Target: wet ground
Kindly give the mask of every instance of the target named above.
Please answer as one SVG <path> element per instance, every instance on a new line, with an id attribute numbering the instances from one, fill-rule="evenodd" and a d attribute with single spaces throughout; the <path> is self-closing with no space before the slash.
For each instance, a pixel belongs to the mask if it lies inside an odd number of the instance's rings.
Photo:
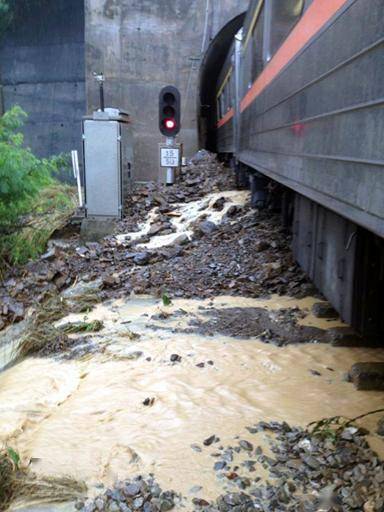
<path id="1" fill-rule="evenodd" d="M 10 510 L 50 510 L 119 511 L 139 510 L 276 511 L 357 510 L 366 512 L 383 510 L 384 439 L 376 433 L 379 413 L 351 423 L 347 420 L 383 407 L 383 393 L 356 391 L 345 375 L 356 361 L 384 361 L 383 349 L 332 347 L 332 331 L 344 326 L 299 270 L 289 254 L 289 234 L 283 232 L 274 213 L 257 214 L 249 208 L 247 192 L 231 190 L 231 180 L 211 157 L 206 162 L 210 185 L 201 177 L 202 163 L 196 164 L 184 178 L 192 183 L 160 194 L 150 187 L 141 193 L 131 211 L 132 217 L 119 225 L 117 236 L 96 244 L 83 245 L 74 233 L 66 250 L 56 248 L 53 255 L 13 274 L 3 288 L 9 294 L 25 275 L 25 288 L 13 295 L 24 307 L 23 322 L 11 325 L 0 337 L 0 368 L 12 363 L 36 320 L 30 291 L 35 287 L 35 297 L 55 289 L 62 292 L 51 322 L 44 320 L 36 331 L 49 340 L 0 373 L 0 441 L 19 453 L 22 466 L 39 481 L 67 477 L 86 484 L 88 490 L 80 499 L 53 505 L 54 493 L 32 505 L 25 497 L 15 500 Z M 51 269 L 60 264 L 68 277 L 69 288 L 43 278 L 38 286 L 32 268 Z M 308 423 L 338 417 L 310 428 Z"/>

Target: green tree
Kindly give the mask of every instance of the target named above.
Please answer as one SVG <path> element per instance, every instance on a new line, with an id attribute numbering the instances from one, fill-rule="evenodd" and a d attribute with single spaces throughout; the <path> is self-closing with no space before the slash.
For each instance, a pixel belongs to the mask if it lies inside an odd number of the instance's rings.
<path id="1" fill-rule="evenodd" d="M 24 146 L 24 139 L 20 130 L 26 115 L 20 107 L 15 106 L 0 118 L 0 279 L 6 264 L 18 264 L 37 257 L 45 250 L 48 241 L 53 232 L 64 225 L 76 207 L 74 188 L 59 182 L 53 177 L 59 170 L 68 171 L 68 155 L 60 155 L 47 159 L 41 159 L 35 156 L 30 149 Z"/>
<path id="2" fill-rule="evenodd" d="M 27 116 L 20 107 L 15 106 L 0 118 L 0 234 L 12 228 L 12 224 L 16 222 L 19 216 L 27 212 L 31 201 L 38 192 L 52 182 L 52 174 L 56 169 L 55 161 L 37 158 L 30 149 L 23 146 L 24 139 L 20 129 Z"/>

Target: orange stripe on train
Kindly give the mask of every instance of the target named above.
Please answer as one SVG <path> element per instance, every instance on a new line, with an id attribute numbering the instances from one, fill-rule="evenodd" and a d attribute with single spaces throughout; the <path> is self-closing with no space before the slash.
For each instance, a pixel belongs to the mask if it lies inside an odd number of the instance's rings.
<path id="1" fill-rule="evenodd" d="M 234 115 L 234 110 L 232 107 L 219 121 L 217 124 L 218 129 L 219 128 L 228 122 Z"/>
<path id="2" fill-rule="evenodd" d="M 321 30 L 324 26 L 348 0 L 314 0 L 306 12 L 261 74 L 253 84 L 241 102 L 241 112 L 248 108 L 259 95 L 310 40 L 313 36 Z"/>

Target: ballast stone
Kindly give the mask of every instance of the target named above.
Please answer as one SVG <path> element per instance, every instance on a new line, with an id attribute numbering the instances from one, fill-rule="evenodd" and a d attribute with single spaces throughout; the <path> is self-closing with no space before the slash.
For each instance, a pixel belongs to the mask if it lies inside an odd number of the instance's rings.
<path id="1" fill-rule="evenodd" d="M 350 378 L 351 380 L 358 390 L 370 391 L 373 390 L 380 391 L 384 391 L 384 363 L 378 362 L 366 362 L 364 363 L 357 363 L 353 365 L 350 371 Z"/>

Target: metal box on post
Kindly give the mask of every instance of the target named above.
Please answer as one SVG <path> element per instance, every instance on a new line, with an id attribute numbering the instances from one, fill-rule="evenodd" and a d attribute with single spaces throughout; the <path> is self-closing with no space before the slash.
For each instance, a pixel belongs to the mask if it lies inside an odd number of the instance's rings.
<path id="1" fill-rule="evenodd" d="M 128 115 L 122 113 L 115 109 L 105 109 L 105 112 L 95 112 L 93 116 L 84 118 L 83 123 L 83 139 L 85 199 L 85 210 L 87 218 L 102 219 L 122 218 L 125 199 L 132 189 L 133 185 L 133 139 L 131 126 Z"/>

